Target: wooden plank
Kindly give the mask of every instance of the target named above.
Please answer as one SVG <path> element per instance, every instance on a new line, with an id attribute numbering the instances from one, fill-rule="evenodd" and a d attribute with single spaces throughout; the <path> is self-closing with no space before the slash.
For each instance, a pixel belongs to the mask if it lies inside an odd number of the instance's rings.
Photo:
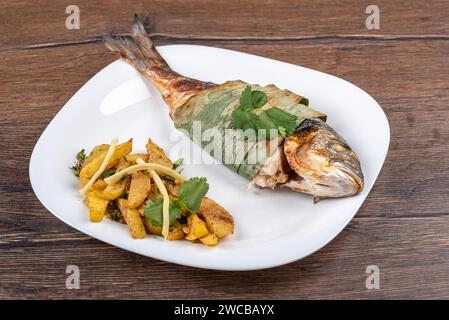
<path id="1" fill-rule="evenodd" d="M 301 39 L 305 37 L 320 37 L 344 35 L 357 35 L 370 37 L 374 35 L 392 36 L 426 36 L 447 37 L 449 33 L 449 25 L 447 21 L 447 0 L 428 0 L 424 5 L 418 0 L 403 2 L 382 0 L 376 1 L 381 11 L 381 30 L 367 30 L 365 23 L 367 16 L 365 10 L 368 4 L 356 0 L 335 2 L 330 0 L 320 1 L 309 0 L 303 1 L 282 1 L 232 0 L 220 1 L 204 0 L 194 1 L 166 0 L 148 0 L 136 2 L 116 0 L 112 1 L 106 0 L 96 1 L 80 0 L 76 2 L 80 9 L 80 30 L 68 30 L 65 26 L 67 3 L 47 0 L 39 1 L 16 0 L 0 2 L 0 48 L 23 46 L 36 44 L 81 41 L 98 38 L 102 32 L 114 30 L 118 32 L 129 32 L 130 21 L 135 12 L 150 14 L 154 21 L 153 33 L 175 38 L 280 39 Z"/>
<path id="2" fill-rule="evenodd" d="M 448 143 L 449 129 L 446 124 L 449 113 L 448 109 L 449 69 L 447 58 L 449 41 L 431 41 L 397 41 L 379 44 L 368 41 L 327 41 L 323 43 L 288 44 L 288 51 L 283 44 L 262 44 L 252 45 L 221 43 L 215 45 L 269 57 L 331 73 L 344 78 L 360 86 L 375 97 L 383 107 L 388 116 L 391 128 L 391 144 L 387 160 L 375 186 L 359 213 L 359 217 L 386 216 L 436 216 L 448 213 L 449 201 L 446 191 L 449 187 L 449 147 Z M 0 58 L 0 67 L 4 75 L 0 80 L 0 137 L 5 148 L 0 155 L 2 170 L 16 174 L 7 176 L 0 181 L 0 188 L 14 189 L 19 181 L 21 186 L 27 185 L 28 177 L 25 170 L 17 166 L 28 161 L 34 144 L 42 131 L 61 106 L 92 76 L 115 58 L 99 43 L 43 49 L 4 51 Z"/>
<path id="3" fill-rule="evenodd" d="M 225 272 L 195 269 L 166 263 L 143 257 L 105 244 L 81 234 L 48 215 L 38 218 L 25 212 L 21 220 L 33 220 L 33 223 L 17 225 L 15 221 L 2 219 L 0 223 L 0 298 L 153 298 L 176 299 L 217 298 L 224 299 L 245 298 L 260 299 L 269 298 L 274 299 L 397 298 L 448 298 L 449 286 L 449 233 L 449 220 L 445 217 L 422 219 L 356 219 L 328 246 L 307 258 L 278 268 L 249 272 Z M 80 268 L 80 290 L 67 290 L 65 286 L 66 268 L 70 263 Z M 377 265 L 380 269 L 380 290 L 366 290 L 365 283 L 367 277 L 366 270 L 368 265 Z"/>

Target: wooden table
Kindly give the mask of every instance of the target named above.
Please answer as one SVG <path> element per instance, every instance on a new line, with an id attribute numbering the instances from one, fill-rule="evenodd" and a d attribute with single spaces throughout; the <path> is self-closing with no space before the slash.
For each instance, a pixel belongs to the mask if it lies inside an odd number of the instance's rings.
<path id="1" fill-rule="evenodd" d="M 380 30 L 368 30 L 365 25 L 367 3 L 356 1 L 258 1 L 231 0 L 227 1 L 122 1 L 75 1 L 81 10 L 79 31 L 65 28 L 67 2 L 14 0 L 0 2 L 0 169 L 0 298 L 255 298 L 291 299 L 296 298 L 449 298 L 449 24 L 448 1 L 371 1 L 380 7 Z M 35 197 L 28 178 L 28 164 L 32 150 L 39 136 L 60 108 L 88 79 L 116 58 L 103 45 L 100 39 L 101 32 L 112 30 L 127 34 L 134 12 L 151 14 L 154 20 L 153 33 L 157 44 L 189 43 L 222 47 L 268 57 L 330 73 L 355 83 L 373 96 L 382 106 L 388 117 L 391 129 L 391 143 L 387 159 L 378 180 L 358 214 L 339 236 L 320 251 L 302 260 L 277 268 L 252 272 L 223 272 L 194 269 L 154 260 L 113 247 L 91 238 L 69 227 L 50 214 Z M 79 265 L 81 274 L 81 290 L 68 290 L 65 286 L 67 264 Z M 380 269 L 380 290 L 367 290 L 365 285 L 367 265 L 377 265 Z"/>

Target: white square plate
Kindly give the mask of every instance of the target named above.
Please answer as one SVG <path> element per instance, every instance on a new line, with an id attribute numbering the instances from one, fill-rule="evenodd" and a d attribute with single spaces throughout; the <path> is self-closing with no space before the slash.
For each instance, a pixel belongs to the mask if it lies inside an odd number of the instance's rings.
<path id="1" fill-rule="evenodd" d="M 50 123 L 36 144 L 30 162 L 30 178 L 33 189 L 42 204 L 59 219 L 86 234 L 118 247 L 157 259 L 195 267 L 225 270 L 247 270 L 273 267 L 303 258 L 329 243 L 353 218 L 375 182 L 386 156 L 389 143 L 389 127 L 387 119 L 381 108 L 371 96 L 351 83 L 324 73 L 274 60 L 229 50 L 194 45 L 173 45 L 157 48 L 174 70 L 189 77 L 220 83 L 227 80 L 238 79 L 263 85 L 273 83 L 309 98 L 312 107 L 328 115 L 328 123 L 345 138 L 360 158 L 365 179 L 365 188 L 361 194 L 351 198 L 324 200 L 314 205 L 311 197 L 286 190 L 248 190 L 246 180 L 215 161 L 175 129 L 168 115 L 168 109 L 156 89 L 148 83 L 128 64 L 119 60 L 104 68 L 90 80 L 71 98 Z M 205 176 L 210 184 L 209 196 L 226 208 L 236 218 L 235 234 L 228 237 L 217 246 L 212 248 L 184 241 L 165 241 L 160 237 L 148 237 L 142 240 L 132 240 L 126 226 L 106 219 L 101 223 L 89 223 L 88 212 L 78 191 L 78 181 L 69 168 L 80 149 L 90 150 L 95 144 L 108 143 L 115 137 L 119 137 L 122 142 L 133 137 L 135 151 L 143 151 L 146 139 L 150 137 L 167 151 L 172 159 L 182 156 L 189 159 L 193 151 L 202 153 L 208 164 L 196 165 L 185 163 L 183 174 L 188 177 Z"/>

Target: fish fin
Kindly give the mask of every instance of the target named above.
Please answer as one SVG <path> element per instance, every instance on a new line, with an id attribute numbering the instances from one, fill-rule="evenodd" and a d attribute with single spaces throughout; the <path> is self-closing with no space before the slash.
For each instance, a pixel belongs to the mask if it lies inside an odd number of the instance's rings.
<path id="1" fill-rule="evenodd" d="M 168 66 L 164 59 L 159 54 L 149 36 L 145 28 L 145 25 L 149 25 L 149 17 L 140 18 L 137 14 L 134 17 L 134 21 L 132 27 L 132 33 L 131 37 L 122 36 L 111 33 L 103 33 L 103 39 L 107 48 L 108 48 L 113 52 L 118 54 L 122 58 L 142 72 L 146 71 L 148 61 L 158 62 L 160 64 Z"/>
<path id="2" fill-rule="evenodd" d="M 190 98 L 198 93 L 215 85 L 215 84 L 185 77 L 172 70 L 167 63 L 159 53 L 151 40 L 145 26 L 150 24 L 151 20 L 147 17 L 142 18 L 135 14 L 131 36 L 126 37 L 109 33 L 103 34 L 103 39 L 106 45 L 112 52 L 116 53 L 122 58 L 132 65 L 157 87 L 170 109 L 170 114 L 173 115 L 178 108 L 186 103 Z"/>

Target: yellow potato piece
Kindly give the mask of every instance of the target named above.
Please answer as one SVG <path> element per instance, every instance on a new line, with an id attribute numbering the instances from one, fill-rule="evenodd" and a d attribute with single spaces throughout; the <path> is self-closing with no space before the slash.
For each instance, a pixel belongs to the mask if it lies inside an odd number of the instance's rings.
<path id="1" fill-rule="evenodd" d="M 182 228 L 181 224 L 177 221 L 169 228 L 169 232 L 166 239 L 169 240 L 179 240 L 183 239 L 185 235 L 182 229 Z"/>
<path id="2" fill-rule="evenodd" d="M 151 189 L 151 177 L 144 172 L 134 172 L 131 177 L 131 181 L 128 194 L 128 207 L 135 208 L 139 206 L 144 202 L 148 195 Z"/>
<path id="3" fill-rule="evenodd" d="M 209 231 L 207 227 L 205 222 L 199 218 L 196 214 L 193 214 L 188 217 L 189 231 L 190 232 L 186 235 L 185 239 L 192 241 L 196 240 L 205 236 L 209 233 Z"/>
<path id="4" fill-rule="evenodd" d="M 217 245 L 219 241 L 218 237 L 214 234 L 212 233 L 210 233 L 204 237 L 200 238 L 199 240 L 204 244 L 208 246 L 215 246 Z"/>
<path id="5" fill-rule="evenodd" d="M 143 153 L 137 153 L 135 154 L 130 154 L 125 157 L 126 161 L 130 163 L 131 164 L 136 164 L 136 160 L 137 158 L 141 158 L 143 161 L 147 162 L 148 156 L 147 154 Z"/>
<path id="6" fill-rule="evenodd" d="M 152 225 L 151 222 L 145 219 L 144 218 L 143 224 L 144 222 L 145 227 L 149 234 L 156 235 L 161 235 L 162 231 L 162 226 L 158 226 L 158 227 Z"/>
<path id="7" fill-rule="evenodd" d="M 109 201 L 103 198 L 99 197 L 93 192 L 90 192 L 86 194 L 85 202 L 89 209 L 90 213 L 90 221 L 93 222 L 98 222 L 102 221 L 103 218 L 107 208 Z"/>
<path id="8" fill-rule="evenodd" d="M 97 172 L 101 165 L 106 155 L 108 150 L 102 152 L 98 152 L 87 164 L 85 162 L 80 172 L 80 177 L 86 178 L 90 178 Z M 117 145 L 111 158 L 106 168 L 106 169 L 110 168 L 114 166 L 118 163 L 120 159 L 124 157 L 131 152 L 132 148 L 132 138 L 130 140 L 124 143 Z"/>
<path id="9" fill-rule="evenodd" d="M 106 186 L 107 187 L 103 189 L 100 194 L 101 196 L 102 197 L 108 200 L 114 200 L 118 198 L 125 192 L 127 181 L 127 179 L 124 179 Z"/>
<path id="10" fill-rule="evenodd" d="M 92 188 L 99 189 L 97 190 L 102 190 L 106 188 L 108 186 L 104 180 L 102 179 L 98 179 L 92 186 Z"/>
<path id="11" fill-rule="evenodd" d="M 99 144 L 101 145 L 96 145 L 92 150 L 85 160 L 83 164 L 83 167 L 87 165 L 100 154 L 104 152 L 107 152 L 110 146 L 109 144 Z"/>
<path id="12" fill-rule="evenodd" d="M 118 162 L 116 166 L 116 172 L 118 172 L 130 166 L 130 164 L 124 159 L 126 158 L 121 158 Z"/>
<path id="13" fill-rule="evenodd" d="M 127 204 L 127 200 L 123 199 L 118 199 L 118 205 L 120 210 L 129 228 L 131 236 L 135 239 L 141 239 L 146 237 L 146 232 L 141 217 L 139 213 L 136 209 L 128 208 Z"/>
<path id="14" fill-rule="evenodd" d="M 162 148 L 161 148 L 157 145 L 150 139 L 148 139 L 146 146 L 148 157 L 147 162 L 150 163 L 157 163 L 166 166 L 170 168 L 173 168 L 173 164 L 172 162 L 166 155 Z"/>
<path id="15" fill-rule="evenodd" d="M 211 233 L 215 234 L 218 238 L 222 238 L 234 232 L 234 220 L 231 214 L 228 213 L 225 209 L 209 198 L 205 197 L 202 202 L 198 211 L 198 216 L 205 221 L 206 224 Z"/>

